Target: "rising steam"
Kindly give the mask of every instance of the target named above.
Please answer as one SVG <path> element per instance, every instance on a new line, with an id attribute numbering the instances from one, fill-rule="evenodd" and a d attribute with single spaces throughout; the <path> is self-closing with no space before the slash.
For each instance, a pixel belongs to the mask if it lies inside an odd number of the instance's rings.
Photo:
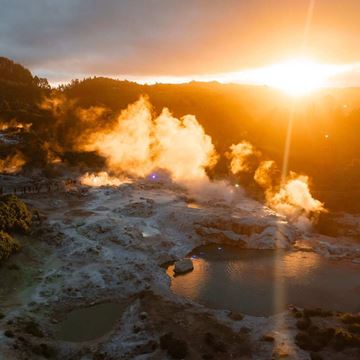
<path id="1" fill-rule="evenodd" d="M 12 155 L 8 155 L 5 159 L 0 159 L 0 172 L 3 173 L 12 174 L 20 171 L 26 162 L 23 155 L 19 152 L 16 152 L 16 153 Z"/>
<path id="2" fill-rule="evenodd" d="M 103 171 L 102 172 L 94 173 L 88 173 L 88 172 L 82 176 L 81 176 L 79 180 L 81 184 L 93 187 L 110 186 L 119 186 L 126 183 L 130 183 L 132 181 L 129 179 L 125 178 L 121 178 L 117 176 L 110 176 L 107 172 Z"/>
<path id="3" fill-rule="evenodd" d="M 210 199 L 219 198 L 228 202 L 233 200 L 234 189 L 225 182 L 212 182 L 207 178 L 206 169 L 211 168 L 217 161 L 217 155 L 211 137 L 207 135 L 195 116 L 186 115 L 179 119 L 174 117 L 166 107 L 157 117 L 147 97 L 142 97 L 115 117 L 104 108 L 92 107 L 85 109 L 77 108 L 75 103 L 67 102 L 63 99 L 50 99 L 42 105 L 53 112 L 59 120 L 58 124 L 59 134 L 63 134 L 63 130 L 72 127 L 63 124 L 69 117 L 69 113 L 77 120 L 78 129 L 69 135 L 74 148 L 87 151 L 95 151 L 106 159 L 108 171 L 118 176 L 110 176 L 106 171 L 94 174 L 87 173 L 80 179 L 81 183 L 91 186 L 113 185 L 117 186 L 125 182 L 128 177 L 144 177 L 160 169 L 165 171 L 173 180 L 186 186 L 193 198 Z M 309 227 L 318 214 L 325 211 L 323 204 L 312 197 L 309 188 L 309 177 L 292 174 L 287 180 L 281 181 L 280 174 L 274 161 L 270 160 L 260 161 L 261 153 L 249 142 L 245 140 L 237 144 L 233 144 L 225 155 L 230 161 L 229 167 L 232 174 L 248 173 L 253 175 L 255 181 L 264 191 L 267 205 L 301 227 Z M 56 156 L 47 160 L 52 163 L 57 161 Z M 236 193 L 242 193 L 239 188 Z"/>
<path id="4" fill-rule="evenodd" d="M 309 180 L 308 176 L 302 175 L 298 175 L 294 173 L 290 173 L 289 179 L 280 187 L 279 191 L 269 196 L 268 197 L 268 202 L 271 207 L 279 213 L 284 215 L 304 230 L 308 230 L 313 222 L 315 221 L 320 213 L 326 211 L 322 202 L 312 197 L 309 187 Z"/>
<path id="5" fill-rule="evenodd" d="M 0 121 L 0 131 L 4 131 L 9 129 L 20 130 L 29 131 L 32 125 L 32 123 L 24 123 L 20 122 L 15 119 L 12 119 L 11 121 L 5 122 Z"/>
<path id="6" fill-rule="evenodd" d="M 298 175 L 292 172 L 285 181 L 281 181 L 280 172 L 276 164 L 273 160 L 264 160 L 259 163 L 259 158 L 261 154 L 252 144 L 247 141 L 243 141 L 230 147 L 230 151 L 225 154 L 230 161 L 229 169 L 233 174 L 246 173 L 253 173 L 253 178 L 258 185 L 263 188 L 267 205 L 278 213 L 285 216 L 292 222 L 304 230 L 308 230 L 321 212 L 325 211 L 324 204 L 312 197 L 309 186 L 309 177 L 302 175 Z"/>
<path id="7" fill-rule="evenodd" d="M 256 170 L 254 174 L 254 179 L 263 189 L 268 190 L 272 189 L 275 185 L 276 181 L 279 181 L 279 171 L 277 168 L 275 161 L 271 160 L 263 160 L 259 165 Z"/>
<path id="8" fill-rule="evenodd" d="M 260 154 L 254 147 L 250 142 L 245 140 L 237 144 L 230 145 L 230 151 L 225 154 L 228 159 L 230 159 L 230 169 L 233 174 L 237 174 L 241 172 L 248 172 L 250 169 L 250 160 L 251 158 Z"/>
<path id="9" fill-rule="evenodd" d="M 291 172 L 289 177 L 282 183 L 280 179 L 280 173 L 274 161 L 270 160 L 266 160 L 261 162 L 254 174 L 254 180 L 264 189 L 267 205 L 280 214 L 285 216 L 303 230 L 309 230 L 313 222 L 316 221 L 319 214 L 326 211 L 323 204 L 318 200 L 313 198 L 310 191 L 309 184 L 309 177 L 304 175 L 299 175 L 293 172 Z"/>
<path id="10" fill-rule="evenodd" d="M 205 170 L 216 162 L 216 153 L 210 137 L 205 132 L 194 116 L 187 115 L 179 119 L 172 116 L 168 109 L 164 108 L 159 116 L 154 116 L 151 105 L 146 98 L 142 97 L 121 113 L 112 127 L 93 134 L 85 146 L 86 150 L 94 150 L 107 159 L 108 166 L 112 170 L 142 177 L 157 169 L 162 169 L 169 173 L 175 181 L 185 182 L 207 178 Z"/>

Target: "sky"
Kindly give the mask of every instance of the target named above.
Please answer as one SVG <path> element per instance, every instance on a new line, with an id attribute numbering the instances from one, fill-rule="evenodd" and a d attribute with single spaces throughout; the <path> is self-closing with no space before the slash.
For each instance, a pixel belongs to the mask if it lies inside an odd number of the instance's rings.
<path id="1" fill-rule="evenodd" d="M 157 81 L 174 82 L 208 79 L 232 79 L 225 75 L 265 67 L 294 57 L 305 56 L 322 63 L 343 66 L 344 71 L 335 77 L 334 84 L 350 86 L 360 86 L 360 0 L 110 0 L 0 0 L 0 55 L 10 58 L 26 66 L 35 74 L 46 77 L 54 83 L 95 75 L 151 82 Z"/>

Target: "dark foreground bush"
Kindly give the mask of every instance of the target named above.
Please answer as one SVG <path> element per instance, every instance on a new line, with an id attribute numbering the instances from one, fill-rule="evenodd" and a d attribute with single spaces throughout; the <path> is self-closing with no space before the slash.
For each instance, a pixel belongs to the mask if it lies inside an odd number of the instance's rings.
<path id="1" fill-rule="evenodd" d="M 32 219 L 32 215 L 24 202 L 14 195 L 7 195 L 0 197 L 0 230 L 5 231 L 28 232 L 30 228 Z"/>
<path id="2" fill-rule="evenodd" d="M 8 232 L 20 232 L 25 233 L 30 230 L 32 219 L 32 214 L 27 207 L 19 198 L 14 195 L 6 195 L 0 197 L 0 262 L 8 258 L 13 253 L 19 251 L 20 245 L 18 241 L 8 234 Z"/>
<path id="3" fill-rule="evenodd" d="M 0 231 L 0 263 L 3 259 L 4 260 L 10 256 L 11 254 L 20 250 L 20 245 L 18 241 L 13 238 L 8 234 L 2 231 Z"/>

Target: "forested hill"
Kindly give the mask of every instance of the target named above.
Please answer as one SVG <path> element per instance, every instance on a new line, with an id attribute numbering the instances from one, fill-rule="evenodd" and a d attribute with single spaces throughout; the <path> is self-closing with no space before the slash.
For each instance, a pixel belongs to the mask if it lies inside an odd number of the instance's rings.
<path id="1" fill-rule="evenodd" d="M 2 121 L 10 120 L 15 117 L 21 121 L 27 121 L 34 116 L 37 111 L 37 104 L 43 96 L 49 94 L 50 88 L 47 79 L 37 77 L 32 75 L 30 71 L 21 65 L 14 62 L 4 57 L 0 57 L 0 115 Z"/>

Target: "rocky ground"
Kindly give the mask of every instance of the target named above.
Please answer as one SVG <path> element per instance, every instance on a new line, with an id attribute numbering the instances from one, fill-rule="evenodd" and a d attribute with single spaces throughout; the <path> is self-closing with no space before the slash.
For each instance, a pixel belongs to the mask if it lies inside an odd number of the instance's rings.
<path id="1" fill-rule="evenodd" d="M 347 257 L 356 262 L 360 257 L 359 244 L 346 238 L 340 247 L 331 236 L 304 235 L 298 229 L 270 210 L 238 193 L 231 203 L 216 199 L 203 200 L 190 197 L 185 190 L 170 182 L 142 180 L 115 187 L 90 188 L 74 184 L 70 186 L 46 186 L 43 191 L 29 191 L 20 195 L 26 203 L 38 212 L 32 234 L 22 239 L 25 245 L 21 253 L 12 257 L 0 270 L 0 359 L 164 359 L 268 359 L 275 358 L 306 359 L 359 359 L 359 318 L 355 316 L 349 320 L 342 314 L 307 313 L 297 309 L 267 318 L 263 318 L 210 309 L 173 294 L 170 288 L 170 279 L 166 274 L 165 265 L 186 256 L 194 248 L 208 242 L 228 243 L 244 247 L 264 249 L 280 247 L 291 250 L 302 249 L 319 252 L 325 256 Z M 121 313 L 107 332 L 91 341 L 65 341 L 61 335 L 61 327 L 71 310 L 93 307 L 104 303 L 119 303 Z"/>

